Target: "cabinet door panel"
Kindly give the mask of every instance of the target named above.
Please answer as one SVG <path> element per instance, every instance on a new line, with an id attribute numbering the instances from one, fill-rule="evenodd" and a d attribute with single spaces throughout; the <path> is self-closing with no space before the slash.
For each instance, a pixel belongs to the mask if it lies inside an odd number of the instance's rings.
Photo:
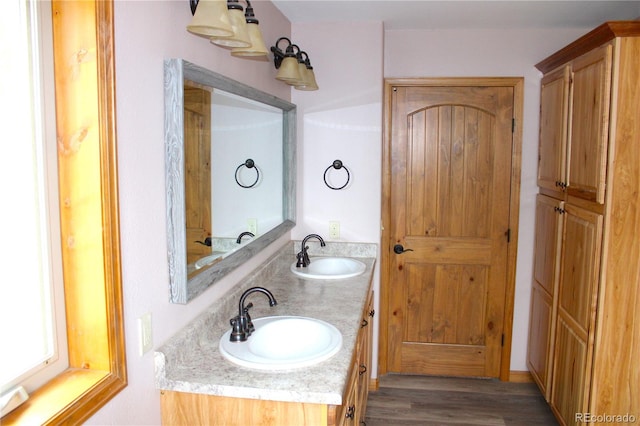
<path id="1" fill-rule="evenodd" d="M 603 219 L 601 215 L 567 204 L 564 209 L 565 213 L 564 238 L 559 289 L 559 309 L 563 311 L 586 333 L 592 330 L 595 319 L 597 289 L 600 260 L 602 228 Z"/>
<path id="2" fill-rule="evenodd" d="M 607 159 L 606 152 L 608 137 L 608 130 L 610 99 L 612 45 L 606 45 L 582 56 L 572 62 L 572 100 L 570 117 L 571 121 L 569 141 L 568 190 L 569 195 L 573 195 L 600 203 L 604 203 L 606 164 Z"/>
<path id="3" fill-rule="evenodd" d="M 573 331 L 569 323 L 564 321 L 563 315 L 559 315 L 557 333 L 555 362 L 553 376 L 551 406 L 556 415 L 567 425 L 577 424 L 575 417 L 577 413 L 584 413 L 586 409 L 585 398 L 587 394 L 586 384 L 587 374 L 586 368 L 588 347 L 584 339 Z"/>
<path id="4" fill-rule="evenodd" d="M 560 193 L 564 192 L 561 183 L 567 182 L 565 176 L 567 125 L 569 90 L 569 67 L 565 67 L 545 75 L 541 82 L 539 145 L 538 172 L 538 186 Z"/>
<path id="5" fill-rule="evenodd" d="M 546 399 L 549 400 L 549 391 L 550 367 L 550 349 L 552 325 L 552 299 L 550 295 L 536 283 L 534 281 L 531 298 L 531 307 L 529 337 L 528 350 L 528 363 L 529 369 Z"/>
<path id="6" fill-rule="evenodd" d="M 560 247 L 562 240 L 562 221 L 559 212 L 562 208 L 564 204 L 563 202 L 543 195 L 538 195 L 536 199 L 536 222 L 534 272 L 534 279 L 546 292 L 552 296 L 555 294 L 555 284 L 558 278 L 558 267 L 560 251 Z"/>

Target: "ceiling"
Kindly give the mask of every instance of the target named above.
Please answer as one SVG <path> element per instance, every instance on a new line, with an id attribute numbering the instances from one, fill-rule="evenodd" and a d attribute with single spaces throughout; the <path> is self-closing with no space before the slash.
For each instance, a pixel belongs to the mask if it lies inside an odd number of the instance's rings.
<path id="1" fill-rule="evenodd" d="M 545 0 L 541 1 L 517 0 L 513 1 L 409 0 L 271 0 L 278 8 L 293 24 L 302 23 L 372 21 L 383 21 L 386 30 L 410 29 L 503 28 L 547 28 L 570 27 L 594 27 L 608 20 L 632 20 L 640 17 L 640 0 L 628 1 L 580 1 L 576 0 L 564 1 Z"/>

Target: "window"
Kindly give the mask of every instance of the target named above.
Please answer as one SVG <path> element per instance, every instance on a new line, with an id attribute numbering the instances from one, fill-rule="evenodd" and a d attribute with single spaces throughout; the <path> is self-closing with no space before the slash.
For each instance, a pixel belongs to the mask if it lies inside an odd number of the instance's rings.
<path id="1" fill-rule="evenodd" d="M 34 392 L 28 402 L 2 418 L 2 424 L 48 424 L 53 423 L 78 424 L 84 421 L 126 386 L 126 374 L 120 257 L 115 130 L 115 99 L 113 51 L 113 0 L 87 0 L 81 1 L 51 0 L 54 68 L 56 153 L 58 168 L 57 178 L 59 206 L 60 244 L 64 286 L 64 311 L 66 319 L 66 346 L 68 350 L 68 368 Z M 7 203 L 3 198 L 3 209 L 19 210 L 25 207 Z M 4 149 L 3 158 L 13 156 L 11 149 Z M 17 123 L 8 123 L 4 128 L 17 129 Z M 12 34 L 6 39 L 3 34 L 3 40 L 15 41 Z M 20 318 L 14 318 L 11 324 L 19 324 Z M 20 283 L 4 283 L 14 287 Z"/>
<path id="2" fill-rule="evenodd" d="M 0 92 L 3 100 L 0 114 L 7 122 L 4 128 L 12 127 L 20 130 L 13 133 L 10 155 L 0 156 L 0 185 L 6 206 L 0 226 L 0 233 L 7 244 L 0 245 L 0 261 L 3 266 L 3 294 L 7 296 L 0 299 L 0 323 L 2 327 L 3 344 L 14 349 L 0 352 L 0 393 L 19 384 L 31 392 L 67 368 L 66 338 L 57 195 L 57 180 L 54 102 L 50 4 L 46 2 L 30 2 L 14 0 L 0 3 L 0 39 L 13 41 L 4 45 L 2 56 L 8 65 L 0 68 Z"/>

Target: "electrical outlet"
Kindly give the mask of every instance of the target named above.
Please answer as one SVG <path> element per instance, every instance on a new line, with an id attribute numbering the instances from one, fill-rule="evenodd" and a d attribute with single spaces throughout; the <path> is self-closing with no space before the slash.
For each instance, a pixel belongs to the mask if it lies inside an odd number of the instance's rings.
<path id="1" fill-rule="evenodd" d="M 329 237 L 332 239 L 339 239 L 340 237 L 340 222 L 338 221 L 330 221 L 329 224 Z"/>
<path id="2" fill-rule="evenodd" d="M 140 354 L 141 356 L 151 350 L 153 346 L 152 329 L 152 323 L 151 312 L 145 314 L 138 318 L 139 333 L 140 341 Z"/>
<path id="3" fill-rule="evenodd" d="M 255 235 L 257 235 L 257 219 L 255 218 L 250 218 L 248 219 L 247 220 L 247 228 L 248 232 L 250 232 Z"/>

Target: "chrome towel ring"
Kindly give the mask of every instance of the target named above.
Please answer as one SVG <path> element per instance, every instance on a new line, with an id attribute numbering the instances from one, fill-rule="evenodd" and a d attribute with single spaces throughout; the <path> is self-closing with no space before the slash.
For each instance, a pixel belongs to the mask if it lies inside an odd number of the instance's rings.
<path id="1" fill-rule="evenodd" d="M 350 173 L 346 166 L 344 166 L 341 160 L 336 160 L 324 171 L 324 182 L 330 189 L 335 190 L 340 190 L 344 188 L 349 184 L 350 178 Z M 336 187 L 330 185 L 327 181 L 327 175 L 331 168 L 338 170 L 343 168 L 346 172 L 346 182 L 342 186 Z"/>
<path id="2" fill-rule="evenodd" d="M 255 186 L 259 181 L 260 175 L 258 168 L 255 164 L 254 160 L 248 159 L 243 163 L 242 163 L 236 168 L 235 175 L 235 180 L 238 185 L 244 188 L 251 188 Z M 245 167 L 249 169 L 255 169 L 256 173 L 256 178 L 253 183 L 249 185 L 245 185 L 240 182 L 238 175 L 242 167 Z"/>

